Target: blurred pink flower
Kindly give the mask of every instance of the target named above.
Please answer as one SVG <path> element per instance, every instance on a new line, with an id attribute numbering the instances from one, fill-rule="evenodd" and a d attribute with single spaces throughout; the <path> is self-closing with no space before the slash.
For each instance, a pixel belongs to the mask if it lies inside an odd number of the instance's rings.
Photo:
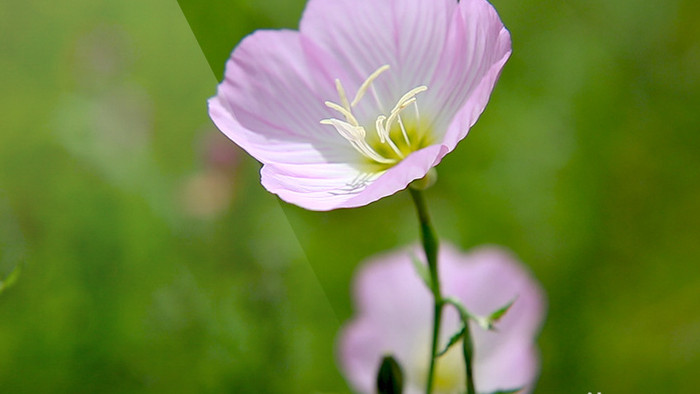
<path id="1" fill-rule="evenodd" d="M 230 142 L 227 138 L 218 131 L 207 128 L 200 147 L 200 157 L 206 167 L 231 174 L 235 174 L 241 158 L 243 154 L 241 150 Z"/>
<path id="2" fill-rule="evenodd" d="M 492 6 L 483 0 L 357 0 L 309 0 L 298 30 L 259 31 L 247 37 L 236 47 L 226 66 L 225 79 L 218 87 L 217 95 L 209 100 L 209 114 L 220 130 L 263 164 L 261 179 L 263 186 L 286 201 L 314 211 L 362 206 L 403 189 L 413 180 L 421 178 L 463 139 L 484 109 L 501 70 L 511 52 L 510 36 Z"/>
<path id="3" fill-rule="evenodd" d="M 487 316 L 514 299 L 514 304 L 496 325 L 496 331 L 486 331 L 474 323 L 470 324 L 475 352 L 474 364 L 475 384 L 478 393 L 525 387 L 524 392 L 530 392 L 539 373 L 539 358 L 535 340 L 545 313 L 545 296 L 537 281 L 513 256 L 499 248 L 483 247 L 464 255 L 447 244 L 440 249 L 440 279 L 444 295 L 459 299 L 472 314 Z M 339 339 L 338 355 L 341 369 L 353 388 L 362 393 L 374 393 L 376 374 L 383 355 L 392 354 L 403 367 L 406 394 L 421 393 L 425 386 L 432 325 L 432 295 L 415 272 L 409 251 L 405 250 L 372 258 L 361 268 L 354 281 L 354 292 L 357 317 L 344 327 Z M 435 382 L 435 393 L 465 393 L 465 375 L 461 346 L 455 346 L 438 359 Z M 460 323 L 458 315 L 452 307 L 445 306 L 440 342 L 442 347 L 450 336 L 458 331 Z"/>

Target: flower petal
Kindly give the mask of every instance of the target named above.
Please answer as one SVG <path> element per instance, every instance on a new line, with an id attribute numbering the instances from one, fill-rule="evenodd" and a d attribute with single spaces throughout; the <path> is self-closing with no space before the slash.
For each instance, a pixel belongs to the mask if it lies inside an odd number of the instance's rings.
<path id="1" fill-rule="evenodd" d="M 298 164 L 268 163 L 261 169 L 261 180 L 264 187 L 269 191 L 276 194 L 285 201 L 307 209 L 322 211 L 363 206 L 406 188 L 411 181 L 425 176 L 429 169 L 436 165 L 445 148 L 437 144 L 413 153 L 391 168 L 380 174 L 364 173 L 354 165 L 339 163 L 320 163 Z"/>
<path id="2" fill-rule="evenodd" d="M 414 152 L 386 171 L 381 176 L 371 183 L 360 193 L 348 200 L 344 207 L 351 207 L 362 206 L 386 196 L 388 196 L 406 188 L 412 181 L 424 177 L 431 168 L 439 164 L 440 160 L 448 150 L 444 145 L 433 145 L 426 148 Z"/>
<path id="3" fill-rule="evenodd" d="M 511 54 L 510 34 L 505 28 L 494 8 L 488 2 L 481 0 L 464 0 L 459 3 L 458 10 L 452 23 L 447 45 L 441 57 L 440 65 L 431 81 L 432 88 L 426 100 L 426 106 L 432 106 L 429 110 L 435 111 L 435 132 L 438 136 L 443 135 L 442 142 L 452 150 L 460 140 L 464 138 L 485 108 L 503 66 Z"/>
<path id="4" fill-rule="evenodd" d="M 531 392 L 539 372 L 539 352 L 532 342 L 531 336 L 528 343 L 506 343 L 501 346 L 495 356 L 483 360 L 479 359 L 475 363 L 474 371 L 476 384 L 480 392 L 488 393 L 519 388 L 525 388 L 520 393 L 524 394 Z"/>
<path id="5" fill-rule="evenodd" d="M 225 79 L 219 86 L 217 95 L 209 101 L 210 115 L 218 127 L 231 139 L 261 162 L 319 163 L 324 162 L 353 162 L 358 160 L 358 153 L 340 136 L 332 128 L 319 124 L 320 120 L 333 115 L 332 111 L 324 105 L 325 98 L 320 96 L 319 91 L 326 95 L 329 90 L 320 88 L 320 82 L 316 76 L 325 72 L 316 61 L 307 61 L 305 53 L 309 46 L 305 44 L 298 33 L 293 31 L 258 31 L 244 39 L 234 51 L 226 67 Z"/>
<path id="6" fill-rule="evenodd" d="M 309 0 L 300 25 L 300 32 L 311 39 L 348 69 L 348 81 L 342 80 L 351 90 L 352 94 L 369 75 L 383 65 L 390 65 L 390 71 L 376 80 L 375 85 L 384 114 L 388 112 L 400 97 L 409 90 L 428 82 L 440 60 L 440 54 L 447 38 L 450 19 L 456 8 L 458 2 L 451 0 Z M 357 110 L 361 114 L 368 111 L 367 105 L 375 110 L 372 116 L 377 117 L 375 102 L 361 104 Z"/>

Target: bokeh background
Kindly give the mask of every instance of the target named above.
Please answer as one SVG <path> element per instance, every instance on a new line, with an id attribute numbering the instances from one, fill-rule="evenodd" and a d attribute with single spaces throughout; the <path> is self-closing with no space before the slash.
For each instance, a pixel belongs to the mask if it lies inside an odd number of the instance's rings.
<path id="1" fill-rule="evenodd" d="M 21 267 L 17 282 L 0 293 L 0 391 L 4 393 L 153 392 L 321 393 L 349 392 L 335 365 L 334 341 L 338 327 L 352 315 L 349 290 L 351 275 L 360 261 L 374 253 L 416 242 L 418 231 L 410 199 L 404 192 L 360 209 L 313 214 L 280 202 L 259 186 L 259 164 L 219 135 L 206 116 L 206 99 L 213 95 L 229 53 L 241 38 L 258 28 L 297 28 L 304 0 L 173 0 L 69 1 L 28 0 L 0 2 L 0 281 Z M 573 0 L 569 1 L 493 0 L 512 36 L 514 50 L 485 113 L 466 139 L 438 167 L 440 181 L 427 194 L 439 234 L 464 250 L 483 244 L 501 244 L 516 253 L 541 281 L 549 296 L 549 315 L 541 333 L 542 371 L 536 393 L 696 393 L 700 384 L 700 29 L 700 6 L 694 1 Z"/>

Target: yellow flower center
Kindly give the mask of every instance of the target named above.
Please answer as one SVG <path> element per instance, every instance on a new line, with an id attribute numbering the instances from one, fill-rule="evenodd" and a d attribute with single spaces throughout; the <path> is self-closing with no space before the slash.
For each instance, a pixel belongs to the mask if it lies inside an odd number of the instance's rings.
<path id="1" fill-rule="evenodd" d="M 460 341 L 449 349 L 447 353 L 439 357 L 436 361 L 436 367 L 433 382 L 433 389 L 436 394 L 457 394 L 466 391 L 465 380 L 465 372 L 464 363 L 461 350 L 462 348 Z M 424 387 L 427 382 L 428 365 L 428 361 L 421 352 L 420 356 L 415 365 L 415 376 L 419 377 L 415 383 L 420 387 Z"/>

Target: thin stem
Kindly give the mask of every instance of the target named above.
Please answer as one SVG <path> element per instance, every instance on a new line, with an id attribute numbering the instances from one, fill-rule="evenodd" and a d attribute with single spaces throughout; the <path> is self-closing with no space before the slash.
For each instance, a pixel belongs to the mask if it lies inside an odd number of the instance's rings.
<path id="1" fill-rule="evenodd" d="M 436 359 L 441 321 L 443 302 L 438 274 L 438 261 L 437 261 L 439 245 L 438 239 L 432 225 L 425 200 L 421 191 L 410 187 L 409 188 L 415 204 L 420 224 L 423 247 L 425 252 L 434 296 L 433 321 L 433 326 L 429 367 L 426 389 L 426 394 L 432 394 Z"/>
<path id="2" fill-rule="evenodd" d="M 473 344 L 470 331 L 469 321 L 474 318 L 459 301 L 450 297 L 448 297 L 443 299 L 443 303 L 450 305 L 456 308 L 464 326 L 464 331 L 462 337 L 462 348 L 465 364 L 466 374 L 465 376 L 466 380 L 467 394 L 476 394 L 474 384 L 472 364 L 473 356 Z"/>
<path id="3" fill-rule="evenodd" d="M 467 394 L 477 394 L 474 386 L 473 371 L 472 366 L 473 348 L 473 344 L 471 339 L 469 323 L 467 320 L 464 324 L 465 324 L 465 329 L 463 337 L 463 355 L 465 363 L 466 371 L 466 378 Z"/>

